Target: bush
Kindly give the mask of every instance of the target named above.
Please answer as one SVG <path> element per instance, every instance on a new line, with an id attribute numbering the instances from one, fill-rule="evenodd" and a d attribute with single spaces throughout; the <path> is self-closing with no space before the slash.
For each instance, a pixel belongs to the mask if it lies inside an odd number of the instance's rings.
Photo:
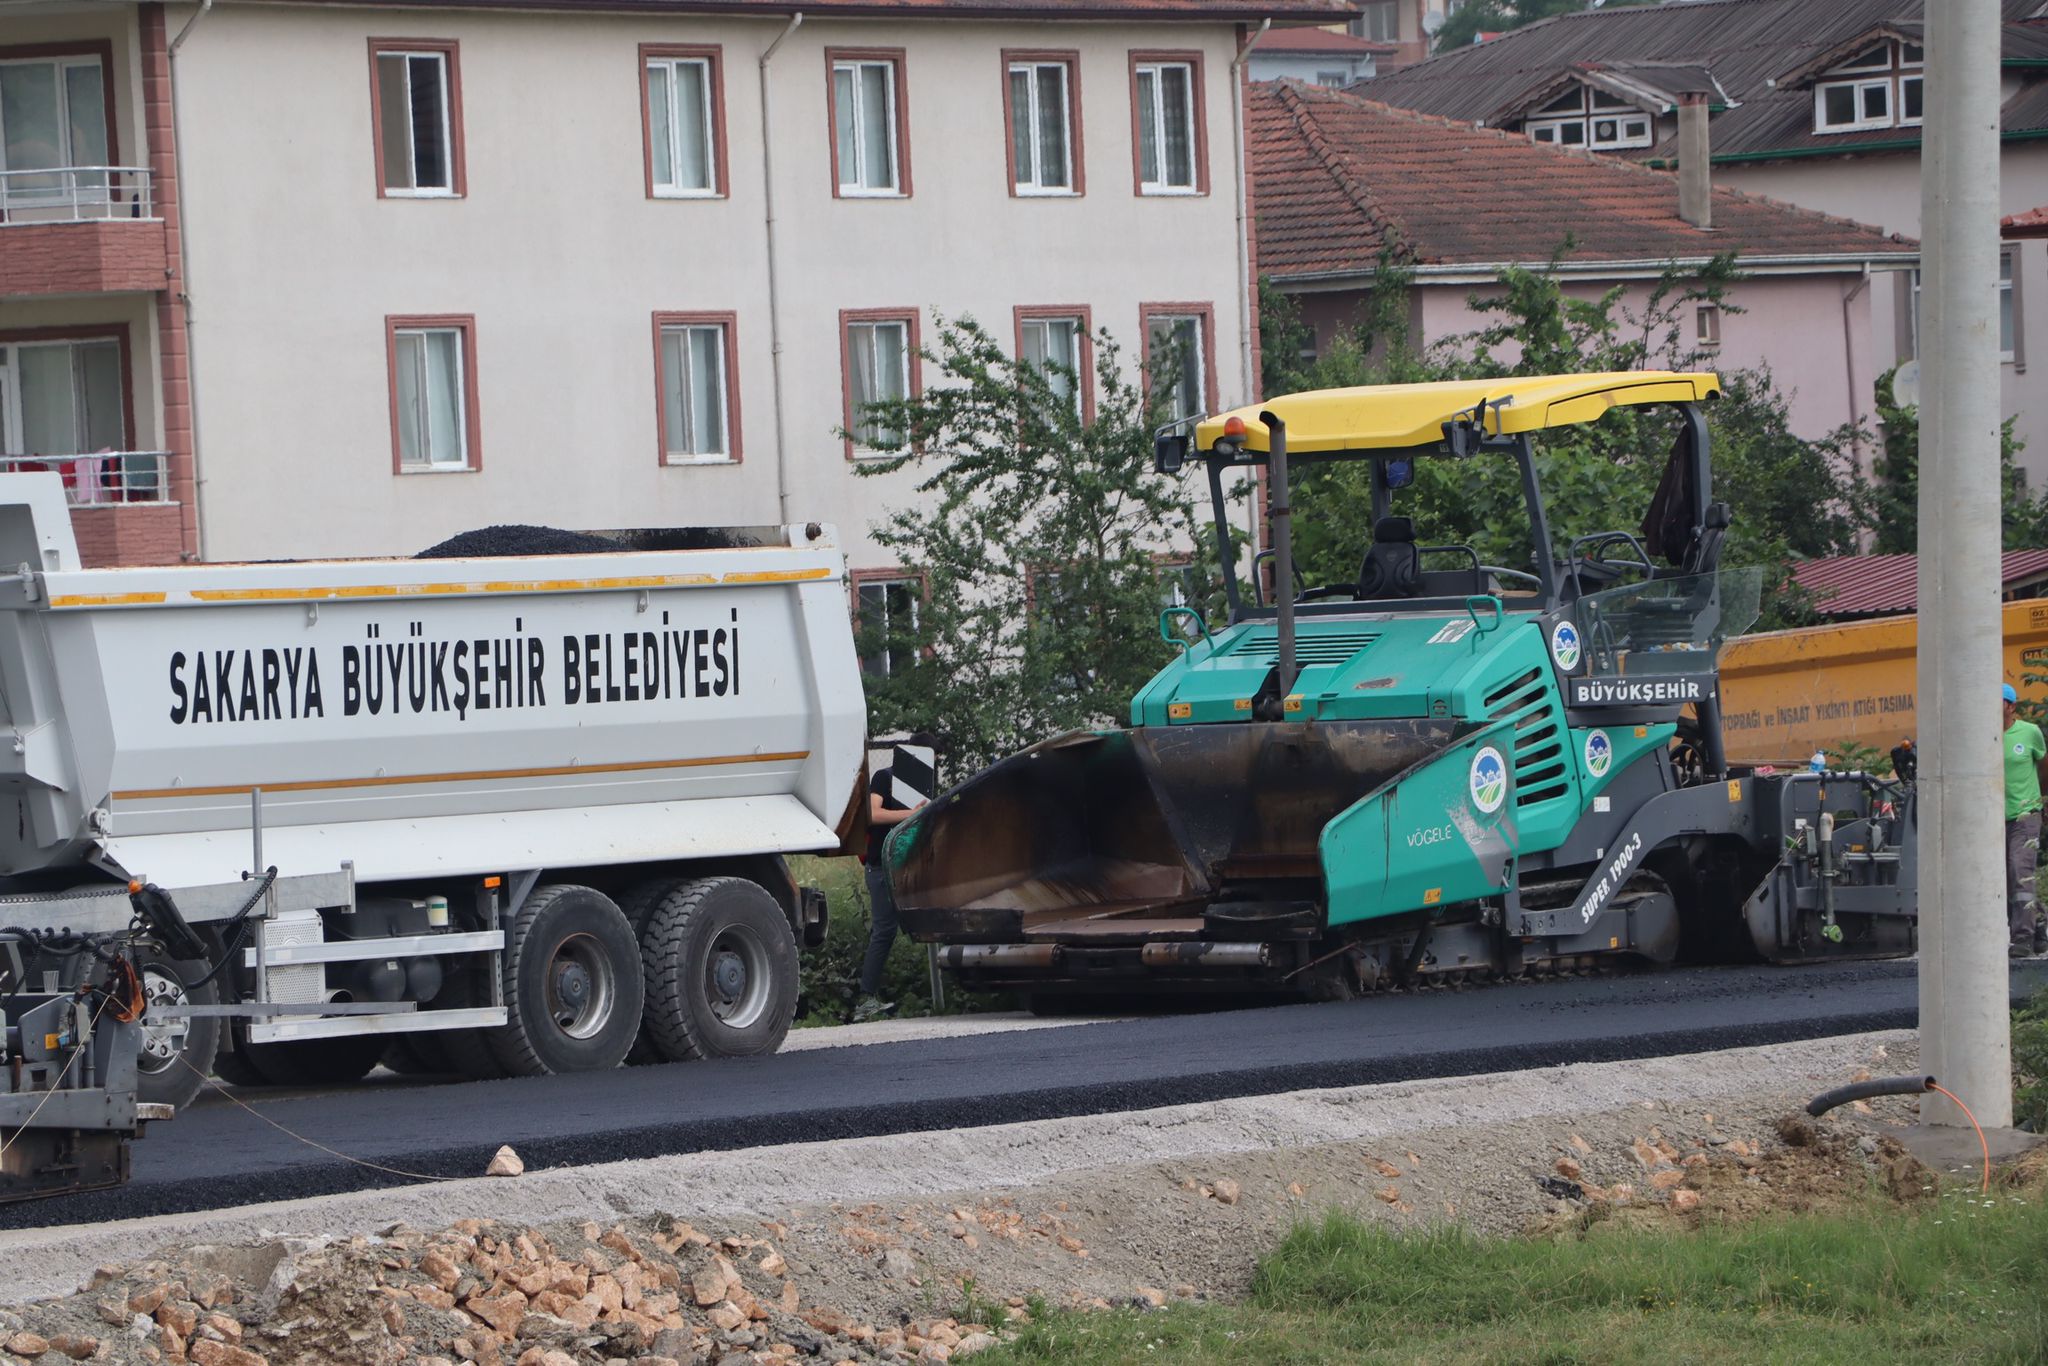
<path id="1" fill-rule="evenodd" d="M 857 1002 L 859 976 L 870 935 L 870 906 L 861 862 L 854 858 L 792 857 L 791 869 L 800 884 L 821 889 L 826 893 L 830 913 L 825 944 L 800 954 L 801 980 L 797 1026 L 806 1027 L 847 1023 Z M 879 991 L 880 998 L 898 1003 L 893 1018 L 913 1017 L 1011 1008 L 1011 997 L 965 993 L 948 984 L 942 1004 L 933 1001 L 927 948 L 899 934 L 888 957 Z"/>
<path id="2" fill-rule="evenodd" d="M 2043 991 L 2014 1013 L 2012 1035 L 2013 1068 L 2015 1081 L 2014 1118 L 2015 1125 L 2033 1132 L 2048 1132 L 2048 991 Z"/>

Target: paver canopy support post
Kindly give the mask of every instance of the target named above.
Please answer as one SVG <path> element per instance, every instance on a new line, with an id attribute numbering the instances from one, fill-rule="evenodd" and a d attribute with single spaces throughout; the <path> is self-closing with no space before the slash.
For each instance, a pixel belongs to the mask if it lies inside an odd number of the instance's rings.
<path id="1" fill-rule="evenodd" d="M 2012 1117 L 2000 734 L 2000 354 L 1998 313 L 2000 9 L 1994 0 L 1944 0 L 1926 13 L 1926 110 L 1921 161 L 1923 277 L 1920 329 L 1919 563 L 1920 879 L 1922 1067 L 1963 1100 L 1985 1127 L 2009 1127 Z M 1923 1121 L 1937 1126 L 1967 1123 L 1954 1104 L 1932 1093 L 1922 1103 Z"/>

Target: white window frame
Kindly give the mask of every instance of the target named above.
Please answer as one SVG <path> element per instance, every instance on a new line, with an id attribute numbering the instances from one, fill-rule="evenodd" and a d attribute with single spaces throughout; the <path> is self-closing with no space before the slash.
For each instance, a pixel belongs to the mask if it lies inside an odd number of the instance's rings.
<path id="1" fill-rule="evenodd" d="M 1077 416 L 1086 412 L 1086 390 L 1090 377 L 1088 373 L 1088 331 L 1085 318 L 1077 314 L 1041 314 L 1024 317 L 1020 325 L 1021 341 L 1028 343 L 1035 328 L 1043 333 L 1054 327 L 1064 327 L 1070 330 L 1074 359 L 1072 379 L 1073 389 L 1069 397 Z M 1050 347 L 1042 340 L 1039 347 L 1041 354 L 1050 354 Z M 1041 362 L 1036 365 L 1042 372 L 1046 371 L 1045 363 Z M 1056 377 L 1047 372 L 1047 380 L 1052 381 Z"/>
<path id="2" fill-rule="evenodd" d="M 1189 161 L 1189 183 L 1183 186 L 1160 180 L 1144 180 L 1142 150 L 1138 152 L 1140 172 L 1140 194 L 1147 196 L 1195 196 L 1202 192 L 1200 105 L 1195 64 L 1187 61 L 1150 61 L 1136 63 L 1133 68 L 1133 99 L 1138 103 L 1138 118 L 1142 121 L 1148 118 L 1143 99 L 1144 77 L 1150 75 L 1153 92 L 1153 107 L 1149 114 L 1160 175 L 1167 175 L 1165 100 L 1163 96 L 1164 74 L 1169 71 L 1184 73 L 1188 94 L 1187 105 Z"/>
<path id="3" fill-rule="evenodd" d="M 439 334 L 453 335 L 455 342 L 453 374 L 457 392 L 454 396 L 456 460 L 438 460 L 430 457 L 424 461 L 409 461 L 404 458 L 403 428 L 407 417 L 400 405 L 400 472 L 406 474 L 452 473 L 473 470 L 470 435 L 468 426 L 469 382 L 467 329 L 459 326 L 436 325 L 432 326 L 402 326 L 393 328 L 393 362 L 395 367 L 403 364 L 403 342 L 408 338 L 423 338 Z M 416 390 L 423 404 L 430 398 L 430 387 L 427 383 L 426 349 L 423 343 L 419 352 L 419 373 L 416 377 Z M 431 445 L 432 420 L 422 419 L 422 439 Z M 395 369 L 392 378 L 394 402 L 402 392 Z"/>
<path id="4" fill-rule="evenodd" d="M 661 369 L 663 428 L 663 465 L 710 465 L 735 463 L 732 421 L 733 392 L 730 380 L 731 328 L 723 322 L 664 322 L 660 328 L 663 350 Z M 697 452 L 676 448 L 678 433 L 671 431 L 666 417 L 670 413 L 669 386 L 679 385 L 679 404 L 685 423 L 694 429 L 698 420 L 689 407 L 695 388 L 691 383 L 694 355 L 690 342 L 694 332 L 713 332 L 718 338 L 716 388 L 720 401 L 718 450 Z M 679 365 L 672 374 L 667 356 L 667 342 L 671 335 L 680 338 Z"/>
<path id="5" fill-rule="evenodd" d="M 855 584 L 856 638 L 871 629 L 867 617 L 867 601 L 869 590 L 876 590 L 876 597 L 881 606 L 882 619 L 880 626 L 883 641 L 877 654 L 862 653 L 858 658 L 863 675 L 880 678 L 893 677 L 898 667 L 888 640 L 894 633 L 889 618 L 889 591 L 902 588 L 909 602 L 909 629 L 913 636 L 920 626 L 925 581 L 913 576 L 899 577 L 862 579 Z M 870 667 L 873 660 L 880 660 L 880 669 Z"/>
<path id="6" fill-rule="evenodd" d="M 406 60 L 408 76 L 405 105 L 408 137 L 406 141 L 408 174 L 414 186 L 395 186 L 384 182 L 383 191 L 386 198 L 458 198 L 455 135 L 452 106 L 451 53 L 436 49 L 380 48 L 374 50 L 373 66 L 376 72 L 380 105 L 383 99 L 382 82 L 384 57 L 397 57 Z M 418 187 L 417 142 L 409 81 L 410 62 L 417 59 L 431 59 L 437 64 L 440 89 L 440 132 L 448 184 L 444 187 Z M 381 144 L 377 149 L 380 182 L 384 181 L 383 148 Z"/>
<path id="7" fill-rule="evenodd" d="M 904 197 L 902 160 L 898 116 L 900 93 L 897 88 L 898 62 L 888 58 L 845 58 L 832 61 L 834 116 L 832 132 L 835 149 L 839 135 L 838 120 L 842 115 L 852 120 L 855 165 L 848 167 L 842 158 L 837 174 L 839 196 L 881 198 Z M 865 97 L 862 70 L 874 66 L 886 71 L 886 99 L 885 124 L 889 146 L 890 184 L 885 187 L 867 187 L 865 172 L 869 155 L 862 104 Z M 840 72 L 850 73 L 850 106 L 844 110 L 838 106 L 837 82 Z"/>
<path id="8" fill-rule="evenodd" d="M 1341 88 L 1351 83 L 1351 78 L 1347 70 L 1318 70 L 1315 74 L 1315 84 L 1333 88 Z"/>
<path id="9" fill-rule="evenodd" d="M 1524 120 L 1523 130 L 1533 143 L 1602 151 L 1647 148 L 1654 144 L 1654 120 L 1637 105 L 1580 84 L 1578 112 L 1558 113 L 1563 98 L 1544 108 L 1548 111 Z M 1597 138 L 1598 124 L 1610 121 L 1616 128 L 1616 137 L 1606 139 Z M 1577 129 L 1578 140 L 1568 140 L 1564 135 L 1567 128 Z"/>
<path id="10" fill-rule="evenodd" d="M 1205 353 L 1204 318 L 1202 314 L 1157 312 L 1147 316 L 1146 363 L 1149 371 L 1157 354 L 1152 338 L 1152 330 L 1164 326 L 1176 330 L 1184 324 L 1188 326 L 1192 336 L 1191 352 L 1195 392 L 1187 396 L 1187 410 L 1170 409 L 1171 420 L 1178 421 L 1201 414 L 1205 410 L 1208 400 L 1209 357 Z M 1174 381 L 1176 389 L 1186 380 L 1184 375 Z"/>
<path id="11" fill-rule="evenodd" d="M 1072 63 L 1062 60 L 1022 60 L 1008 63 L 1006 81 L 1021 73 L 1027 76 L 1026 107 L 1017 108 L 1013 90 L 1009 93 L 1013 156 L 1015 145 L 1015 126 L 1020 119 L 1029 130 L 1028 143 L 1032 163 L 1029 171 L 1022 165 L 1013 166 L 1013 189 L 1018 196 L 1072 197 L 1078 194 L 1073 135 Z M 1062 141 L 1066 184 L 1043 184 L 1043 151 L 1039 136 L 1040 123 L 1039 72 L 1049 68 L 1060 72 Z"/>
<path id="12" fill-rule="evenodd" d="M 1697 347 L 1704 350 L 1718 349 L 1721 344 L 1721 309 L 1717 304 L 1701 302 L 1695 306 L 1695 342 Z"/>
<path id="13" fill-rule="evenodd" d="M 30 451 L 26 449 L 25 392 L 20 378 L 21 356 L 27 351 L 64 349 L 69 352 L 70 385 L 69 392 L 74 430 L 83 430 L 89 419 L 83 403 L 87 396 L 82 384 L 80 348 L 103 347 L 113 350 L 115 374 L 124 399 L 129 382 L 118 339 L 102 336 L 9 342 L 0 345 L 0 454 L 21 456 L 40 455 L 55 458 L 99 454 L 97 450 L 57 451 Z M 117 405 L 113 416 L 122 433 L 112 450 L 127 451 L 134 441 L 134 433 L 128 431 L 128 416 L 125 406 Z"/>
<path id="14" fill-rule="evenodd" d="M 1882 60 L 1833 68 L 1814 88 L 1813 131 L 1820 135 L 1872 131 L 1898 127 L 1919 127 L 1924 121 L 1924 51 L 1919 58 L 1908 54 L 1913 45 L 1887 39 L 1878 45 Z M 1855 103 L 1855 118 L 1851 121 L 1831 123 L 1827 119 L 1826 102 L 1828 91 L 1850 89 Z M 1865 112 L 1865 91 L 1876 88 L 1885 89 L 1886 111 L 1882 117 L 1872 117 Z M 1923 116 L 1906 114 L 1906 85 L 1920 83 L 1923 96 Z"/>
<path id="15" fill-rule="evenodd" d="M 864 345 L 875 358 L 874 371 L 879 374 L 882 349 L 879 344 L 879 328 L 897 328 L 900 332 L 903 344 L 897 350 L 901 388 L 906 396 L 910 395 L 912 328 L 909 318 L 875 318 L 849 321 L 845 325 L 847 404 L 849 416 L 848 428 L 853 434 L 852 446 L 855 459 L 881 458 L 892 459 L 902 454 L 901 448 L 886 449 L 865 444 L 862 438 L 863 424 L 870 420 L 863 414 L 863 404 L 853 393 L 856 348 Z"/>
<path id="16" fill-rule="evenodd" d="M 722 198 L 719 169 L 723 149 L 718 144 L 718 127 L 716 117 L 715 67 L 709 56 L 654 56 L 647 59 L 643 80 L 659 70 L 667 83 L 669 165 L 653 166 L 652 193 L 656 198 L 701 199 Z M 677 184 L 681 113 L 677 96 L 676 68 L 694 66 L 701 69 L 703 141 L 706 151 L 708 186 L 690 187 Z M 649 155 L 652 163 L 654 149 L 650 144 Z"/>
<path id="17" fill-rule="evenodd" d="M 2001 329 L 2001 363 L 2016 364 L 2020 355 L 2021 331 L 2018 248 L 2009 246 L 2002 249 L 2000 255 L 2000 276 L 1997 288 L 1998 316 Z"/>
<path id="18" fill-rule="evenodd" d="M 2020 256 L 2018 247 L 2007 245 L 2000 252 L 2000 276 L 1997 287 L 1997 315 L 2001 329 L 2000 363 L 2017 365 L 2022 341 L 2021 297 L 2019 292 Z M 1917 269 L 1908 272 L 1908 352 L 1904 359 L 1917 359 L 1922 355 L 1919 332 L 1922 285 L 1922 272 Z M 2011 337 L 2005 336 L 2006 316 L 2010 312 Z M 2010 339 L 2011 347 L 2003 345 Z"/>
<path id="19" fill-rule="evenodd" d="M 108 200 L 108 188 L 104 180 L 91 185 L 81 180 L 74 184 L 66 184 L 60 170 L 87 165 L 103 165 L 111 155 L 103 150 L 99 161 L 81 163 L 74 141 L 76 133 L 71 116 L 70 71 L 88 66 L 99 73 L 103 112 L 109 75 L 97 53 L 82 53 L 57 56 L 0 60 L 0 67 L 47 66 L 53 68 L 57 98 L 57 131 L 60 145 L 58 167 L 48 169 L 55 183 L 44 189 L 11 188 L 7 197 L 23 207 L 40 199 L 102 204 Z M 15 169 L 33 171 L 47 168 L 12 168 L 6 162 L 5 126 L 0 124 L 0 171 Z M 111 124 L 103 130 L 110 146 L 115 132 Z"/>

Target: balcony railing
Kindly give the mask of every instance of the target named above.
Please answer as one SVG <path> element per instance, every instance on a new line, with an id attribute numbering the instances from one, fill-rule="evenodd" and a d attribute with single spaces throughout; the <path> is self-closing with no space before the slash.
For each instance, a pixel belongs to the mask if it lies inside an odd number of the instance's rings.
<path id="1" fill-rule="evenodd" d="M 73 506 L 162 503 L 169 501 L 167 452 L 118 452 L 106 451 L 87 455 L 0 455 L 0 473 L 53 471 L 63 478 L 67 500 Z"/>
<path id="2" fill-rule="evenodd" d="M 147 168 L 94 166 L 0 171 L 0 226 L 155 218 L 151 174 Z"/>

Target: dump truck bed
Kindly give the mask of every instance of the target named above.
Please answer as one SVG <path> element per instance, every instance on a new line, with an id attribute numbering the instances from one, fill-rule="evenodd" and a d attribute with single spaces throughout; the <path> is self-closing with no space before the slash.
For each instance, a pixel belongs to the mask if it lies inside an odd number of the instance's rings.
<path id="1" fill-rule="evenodd" d="M 261 789 L 267 858 L 287 870 L 332 869 L 351 861 L 358 880 L 384 881 L 473 869 L 554 868 L 839 847 L 858 787 L 865 716 L 844 597 L 844 562 L 832 530 L 814 525 L 729 531 L 714 548 L 469 559 L 363 560 L 79 570 L 59 494 L 23 487 L 30 475 L 0 477 L 0 503 L 17 516 L 0 530 L 0 563 L 42 566 L 0 582 L 0 709 L 17 742 L 0 760 L 0 781 L 23 811 L 0 835 L 0 876 L 99 862 L 170 885 L 219 882 L 249 864 L 252 793 Z"/>

